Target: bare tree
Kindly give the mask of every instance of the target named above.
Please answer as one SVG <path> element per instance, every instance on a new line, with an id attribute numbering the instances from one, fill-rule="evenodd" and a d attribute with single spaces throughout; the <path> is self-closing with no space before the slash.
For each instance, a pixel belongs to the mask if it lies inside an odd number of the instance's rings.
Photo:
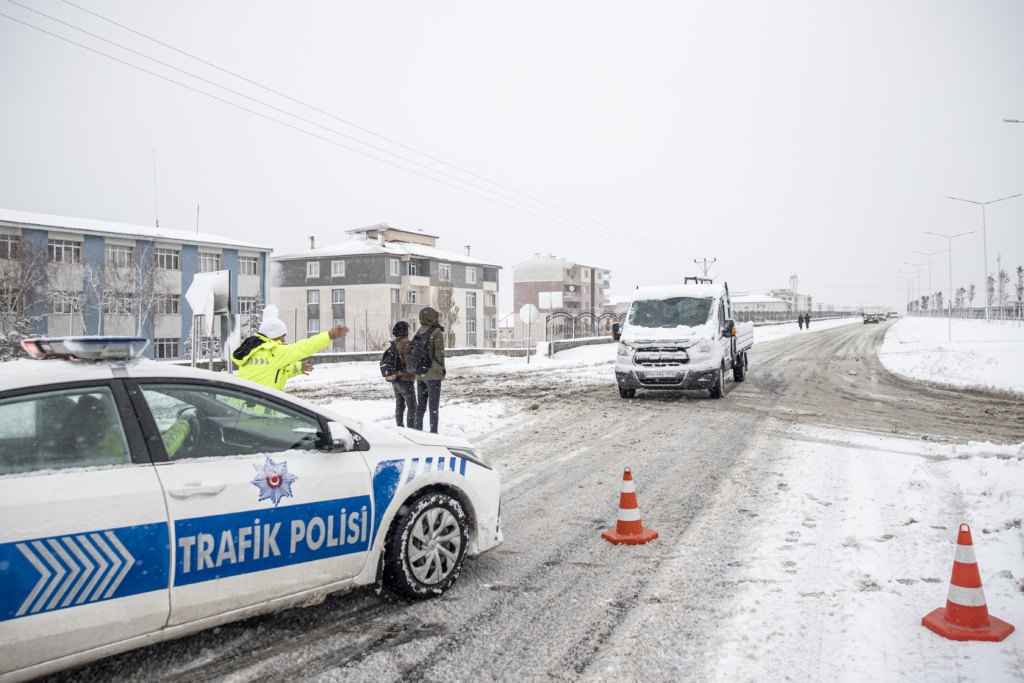
<path id="1" fill-rule="evenodd" d="M 937 311 L 941 314 L 943 307 L 943 295 L 941 291 L 935 293 L 934 298 L 934 306 Z"/>
<path id="2" fill-rule="evenodd" d="M 24 356 L 20 346 L 22 339 L 32 335 L 34 324 L 40 320 L 45 309 L 39 307 L 45 288 L 47 253 L 45 244 L 25 243 L 19 235 L 5 235 L 4 250 L 0 255 L 0 360 L 11 360 Z"/>
<path id="3" fill-rule="evenodd" d="M 954 303 L 955 308 L 959 311 L 961 316 L 963 315 L 963 310 L 965 305 L 966 293 L 966 288 L 961 287 L 956 290 L 955 294 Z"/>
<path id="4" fill-rule="evenodd" d="M 995 279 L 989 274 L 986 279 L 986 296 L 987 306 L 991 307 L 995 301 Z"/>
<path id="5" fill-rule="evenodd" d="M 459 306 L 455 304 L 454 286 L 450 278 L 439 282 L 434 299 L 434 306 L 437 310 L 440 318 L 446 328 L 446 347 L 451 347 L 455 345 L 455 332 L 454 328 L 459 319 Z"/>
<path id="6" fill-rule="evenodd" d="M 1018 318 L 1024 315 L 1024 266 L 1019 265 L 1016 270 L 1017 277 L 1017 281 L 1015 285 L 1015 291 L 1017 300 Z"/>
<path id="7" fill-rule="evenodd" d="M 927 295 L 922 295 L 920 298 L 920 302 L 919 311 L 925 311 L 929 309 L 929 301 L 930 297 Z"/>

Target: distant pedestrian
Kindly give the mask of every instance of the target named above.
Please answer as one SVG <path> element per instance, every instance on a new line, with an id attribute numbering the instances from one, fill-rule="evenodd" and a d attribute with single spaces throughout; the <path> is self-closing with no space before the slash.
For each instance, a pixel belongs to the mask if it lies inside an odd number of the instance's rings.
<path id="1" fill-rule="evenodd" d="M 799 313 L 798 318 L 798 325 L 799 329 L 803 330 L 803 315 Z"/>
<path id="2" fill-rule="evenodd" d="M 810 325 L 811 318 L 809 313 L 805 315 L 804 320 L 804 324 L 807 329 L 809 329 Z"/>
<path id="3" fill-rule="evenodd" d="M 439 314 L 434 308 L 427 307 L 419 312 L 420 327 L 416 335 L 429 335 L 427 345 L 431 365 L 427 372 L 416 377 L 416 418 L 415 429 L 423 430 L 423 418 L 429 406 L 430 413 L 430 432 L 438 433 L 440 393 L 442 381 L 446 375 L 445 358 L 444 329 L 439 323 Z"/>
<path id="4" fill-rule="evenodd" d="M 411 428 L 415 426 L 417 417 L 416 376 L 408 373 L 405 356 L 406 348 L 409 343 L 409 324 L 404 321 L 398 321 L 393 328 L 394 341 L 399 365 L 399 372 L 384 379 L 392 383 L 396 402 L 396 422 L 399 427 L 407 426 Z"/>

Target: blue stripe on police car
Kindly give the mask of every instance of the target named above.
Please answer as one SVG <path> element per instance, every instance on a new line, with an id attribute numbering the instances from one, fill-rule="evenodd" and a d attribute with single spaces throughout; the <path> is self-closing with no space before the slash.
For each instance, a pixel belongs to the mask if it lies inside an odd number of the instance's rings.
<path id="1" fill-rule="evenodd" d="M 25 540 L 0 545 L 0 621 L 6 620 L 163 589 L 168 587 L 168 525 L 160 523 Z"/>
<path id="2" fill-rule="evenodd" d="M 180 586 L 329 558 L 368 550 L 372 532 L 372 505 L 369 495 L 175 521 L 175 563 L 174 586 Z"/>

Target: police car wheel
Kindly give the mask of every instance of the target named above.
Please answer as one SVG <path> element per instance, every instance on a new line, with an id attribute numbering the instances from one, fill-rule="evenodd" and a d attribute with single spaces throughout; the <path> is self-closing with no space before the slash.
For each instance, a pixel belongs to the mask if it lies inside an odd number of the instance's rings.
<path id="1" fill-rule="evenodd" d="M 439 595 L 449 588 L 459 576 L 468 545 L 467 520 L 465 512 L 458 501 L 445 494 L 432 493 L 404 505 L 392 525 L 386 545 L 382 578 L 384 586 L 396 594 L 409 598 L 418 599 Z"/>

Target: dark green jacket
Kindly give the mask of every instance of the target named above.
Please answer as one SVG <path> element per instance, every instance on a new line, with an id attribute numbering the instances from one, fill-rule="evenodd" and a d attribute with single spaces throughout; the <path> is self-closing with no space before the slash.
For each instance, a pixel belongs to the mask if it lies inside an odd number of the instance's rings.
<path id="1" fill-rule="evenodd" d="M 445 379 L 445 359 L 444 328 L 440 326 L 438 313 L 435 309 L 428 307 L 420 311 L 419 316 L 420 327 L 417 333 L 425 333 L 433 326 L 428 342 L 428 348 L 431 359 L 431 366 L 427 373 L 417 376 L 418 380 L 424 381 Z"/>

